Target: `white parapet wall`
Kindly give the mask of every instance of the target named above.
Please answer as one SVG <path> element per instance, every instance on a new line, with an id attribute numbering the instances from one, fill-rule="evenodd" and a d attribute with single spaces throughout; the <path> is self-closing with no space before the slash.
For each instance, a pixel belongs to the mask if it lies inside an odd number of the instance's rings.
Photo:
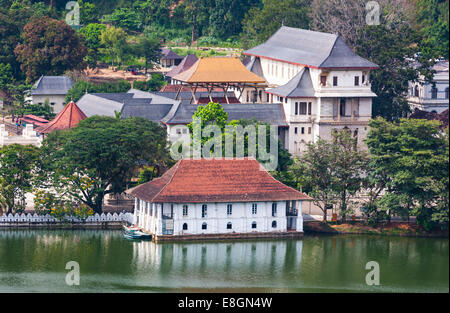
<path id="1" fill-rule="evenodd" d="M 29 214 L 5 214 L 0 217 L 0 228 L 5 227 L 15 227 L 38 226 L 46 226 L 63 223 L 54 217 L 49 215 L 42 215 L 27 213 Z M 80 224 L 88 226 L 93 226 L 100 225 L 103 223 L 109 223 L 113 222 L 118 223 L 133 223 L 133 213 L 112 213 L 114 214 L 108 213 L 97 214 L 97 213 L 91 216 L 90 216 L 84 221 L 74 217 L 67 217 L 65 221 L 66 223 L 75 224 Z"/>
<path id="2" fill-rule="evenodd" d="M 39 147 L 42 145 L 42 138 L 38 136 L 36 132 L 33 129 L 33 125 L 29 124 L 24 128 L 22 136 L 10 136 L 6 129 L 6 125 L 1 123 L 0 128 L 0 146 L 15 144 L 28 145 L 33 145 Z"/>

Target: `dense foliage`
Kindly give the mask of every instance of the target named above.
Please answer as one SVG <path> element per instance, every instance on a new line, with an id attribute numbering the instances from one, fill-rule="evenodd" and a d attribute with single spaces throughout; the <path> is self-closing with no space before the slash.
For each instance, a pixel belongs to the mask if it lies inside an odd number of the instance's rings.
<path id="1" fill-rule="evenodd" d="M 14 144 L 12 145 L 4 146 L 0 148 L 0 207 L 5 208 L 7 213 L 20 212 L 25 209 L 25 197 L 27 192 L 31 192 L 33 184 L 32 183 L 33 174 L 38 166 L 39 160 L 39 149 L 33 146 Z"/>
<path id="2" fill-rule="evenodd" d="M 61 75 L 67 70 L 77 68 L 81 70 L 84 66 L 83 60 L 86 55 L 86 49 L 73 29 L 64 22 L 48 18 L 34 18 L 25 26 L 22 35 L 23 43 L 18 45 L 14 51 L 18 60 L 21 64 L 21 68 L 26 74 L 28 82 L 32 82 L 42 75 Z"/>
<path id="3" fill-rule="evenodd" d="M 166 132 L 162 127 L 150 121 L 140 118 L 117 119 L 119 118 L 93 116 L 80 122 L 77 127 L 69 130 L 53 132 L 46 139 L 41 150 L 42 165 L 38 185 L 41 189 L 54 190 L 54 194 L 61 198 L 67 198 L 86 205 L 98 213 L 102 212 L 103 199 L 106 194 L 113 193 L 117 194 L 123 192 L 140 164 L 152 165 L 158 169 L 156 173 L 160 175 L 165 167 L 168 156 L 166 149 Z"/>
<path id="4" fill-rule="evenodd" d="M 84 94 L 89 93 L 126 93 L 131 88 L 131 84 L 125 80 L 120 80 L 116 82 L 105 83 L 101 83 L 97 84 L 82 80 L 78 80 L 72 87 L 68 92 L 66 96 L 66 102 L 72 101 L 77 102 Z"/>
<path id="5" fill-rule="evenodd" d="M 416 216 L 417 224 L 427 230 L 448 226 L 449 202 L 448 192 L 449 188 L 449 161 L 448 157 L 449 149 L 448 127 L 442 132 L 439 122 L 413 119 L 402 119 L 398 122 L 389 122 L 381 117 L 370 121 L 370 129 L 367 139 L 370 154 L 356 149 L 351 134 L 344 130 L 334 133 L 334 140 L 328 142 L 320 139 L 316 142 L 308 145 L 306 153 L 293 164 L 289 170 L 299 186 L 313 197 L 315 204 L 322 208 L 325 222 L 328 209 L 335 207 L 344 221 L 347 215 L 357 208 L 361 209 L 371 224 L 375 225 L 382 221 L 388 220 L 394 215 L 405 219 L 411 216 Z M 366 197 L 362 198 L 354 197 L 365 193 Z M 354 202 L 355 198 L 361 201 Z"/>

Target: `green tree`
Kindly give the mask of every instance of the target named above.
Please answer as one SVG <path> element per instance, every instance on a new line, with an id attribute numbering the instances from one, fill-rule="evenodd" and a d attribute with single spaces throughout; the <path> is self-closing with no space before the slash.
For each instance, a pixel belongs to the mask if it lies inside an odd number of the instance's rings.
<path id="1" fill-rule="evenodd" d="M 73 101 L 77 102 L 84 94 L 89 93 L 125 93 L 131 89 L 131 85 L 128 81 L 124 80 L 119 80 L 115 82 L 101 83 L 97 84 L 82 80 L 78 80 L 72 87 L 68 92 L 66 96 L 66 102 Z"/>
<path id="2" fill-rule="evenodd" d="M 107 27 L 103 24 L 92 23 L 80 29 L 79 33 L 84 36 L 85 42 L 87 49 L 86 61 L 91 68 L 96 67 L 100 52 L 99 50 L 101 47 L 100 35 Z"/>
<path id="3" fill-rule="evenodd" d="M 342 221 L 345 222 L 347 215 L 353 211 L 351 199 L 355 197 L 356 193 L 360 191 L 362 187 L 366 173 L 368 158 L 366 151 L 356 149 L 357 143 L 356 138 L 354 138 L 349 130 L 343 129 L 344 130 L 336 131 L 333 135 L 333 151 L 332 155 L 333 159 L 331 164 L 334 178 L 337 181 L 333 188 L 338 195 L 337 202 Z"/>
<path id="4" fill-rule="evenodd" d="M 164 76 L 160 73 L 155 73 L 151 75 L 151 79 L 146 81 L 135 81 L 132 86 L 136 89 L 144 91 L 159 91 L 166 83 L 165 79 L 164 81 Z"/>
<path id="5" fill-rule="evenodd" d="M 449 17 L 448 12 L 449 8 L 449 4 L 448 0 L 420 0 L 416 1 L 417 19 L 420 28 L 420 32 L 423 37 L 422 53 L 429 58 L 443 57 L 448 60 L 449 58 Z"/>
<path id="6" fill-rule="evenodd" d="M 243 21 L 243 30 L 241 40 L 245 48 L 252 47 L 265 41 L 284 24 L 286 26 L 309 29 L 310 19 L 308 15 L 308 8 L 311 0 L 262 0 L 263 6 L 259 7 L 256 6 L 251 8 L 246 15 Z"/>
<path id="7" fill-rule="evenodd" d="M 109 22 L 118 27 L 130 31 L 137 31 L 141 29 L 140 19 L 138 13 L 134 9 L 130 8 L 116 8 L 113 13 L 104 17 L 102 21 Z"/>
<path id="8" fill-rule="evenodd" d="M 289 168 L 301 187 L 313 197 L 313 202 L 323 211 L 323 221 L 326 222 L 327 212 L 333 205 L 337 205 L 342 219 L 345 223 L 346 217 L 352 210 L 352 203 L 350 199 L 362 188 L 367 167 L 367 152 L 356 150 L 356 141 L 348 130 L 345 129 L 334 132 L 332 141 L 326 141 L 319 138 L 317 142 L 308 144 L 306 152 Z"/>
<path id="9" fill-rule="evenodd" d="M 390 123 L 380 117 L 369 122 L 371 129 L 367 138 L 368 145 L 378 171 L 384 171 L 389 178 L 385 194 L 380 201 L 380 206 L 388 207 L 398 215 L 415 215 L 418 224 L 429 230 L 440 223 L 448 226 L 448 192 L 449 188 L 448 129 L 443 133 L 440 129 L 440 123 L 435 121 L 408 119 L 402 119 L 396 123 Z"/>
<path id="10" fill-rule="evenodd" d="M 401 24 L 389 27 L 383 24 L 367 26 L 360 31 L 358 40 L 357 53 L 379 65 L 379 69 L 371 71 L 370 78 L 372 90 L 377 96 L 373 99 L 372 114 L 374 117 L 381 116 L 391 121 L 396 120 L 407 115 L 410 111 L 409 105 L 406 99 L 409 81 L 417 81 L 420 74 L 424 75 L 426 81 L 431 81 L 433 74 L 431 68 L 432 62 L 424 57 L 418 56 L 420 38 L 417 33 L 412 28 L 405 24 Z M 410 60 L 414 58 L 418 60 L 421 65 L 416 69 Z"/>
<path id="11" fill-rule="evenodd" d="M 93 23 L 94 23 L 99 20 L 100 14 L 99 16 L 99 11 L 95 3 L 92 3 L 85 0 L 77 0 L 80 10 L 80 20 L 82 25 L 87 25 Z"/>
<path id="12" fill-rule="evenodd" d="M 21 64 L 21 69 L 26 72 L 28 82 L 33 81 L 42 75 L 62 75 L 66 70 L 77 69 L 82 69 L 85 65 L 83 60 L 87 52 L 80 39 L 73 29 L 64 22 L 48 18 L 33 18 L 24 28 L 22 36 L 24 42 L 18 45 L 14 51 L 18 60 Z"/>
<path id="13" fill-rule="evenodd" d="M 148 120 L 141 118 L 135 118 L 119 119 L 111 117 L 94 116 L 80 122 L 77 127 L 64 131 L 53 132 L 44 140 L 41 155 L 43 162 L 41 173 L 40 188 L 52 188 L 62 197 L 67 197 L 83 203 L 92 208 L 96 213 L 101 213 L 104 196 L 110 193 L 121 193 L 126 189 L 136 169 L 143 163 L 157 168 L 157 175 L 161 175 L 168 161 L 168 154 L 166 150 L 166 132 L 162 127 Z"/>
<path id="14" fill-rule="evenodd" d="M 155 38 L 149 38 L 144 36 L 141 37 L 139 42 L 133 50 L 136 55 L 145 59 L 145 74 L 147 74 L 147 68 L 153 69 L 155 63 L 159 63 L 161 56 L 161 45 L 159 40 Z"/>
<path id="15" fill-rule="evenodd" d="M 112 26 L 103 30 L 100 35 L 100 41 L 103 47 L 99 50 L 102 52 L 109 55 L 111 59 L 112 66 L 114 66 L 114 60 L 119 56 L 121 47 L 126 40 L 127 34 L 123 29 Z"/>
<path id="16" fill-rule="evenodd" d="M 7 208 L 7 213 L 17 212 L 25 209 L 25 194 L 32 191 L 33 181 L 33 174 L 39 162 L 39 148 L 29 145 L 24 145 L 14 144 L 1 147 L 0 150 L 0 192 L 2 196 L 4 204 Z"/>
<path id="17" fill-rule="evenodd" d="M 280 176 L 282 171 L 286 171 L 292 161 L 291 156 L 287 150 L 283 148 L 281 142 L 279 141 L 276 133 L 271 132 L 269 124 L 260 122 L 255 120 L 244 120 L 246 119 L 228 121 L 228 113 L 225 112 L 221 104 L 211 102 L 205 106 L 199 105 L 193 116 L 193 120 L 197 118 L 201 118 L 201 123 L 200 127 L 202 134 L 200 145 L 203 148 L 207 142 L 214 138 L 220 140 L 215 143 L 220 144 L 222 148 L 220 155 L 224 157 L 231 157 L 231 155 L 226 155 L 226 142 L 233 142 L 233 147 L 232 156 L 236 158 L 237 152 L 237 136 L 242 134 L 244 147 L 243 152 L 243 157 L 253 156 L 261 162 L 268 161 L 267 157 L 271 152 L 271 143 L 276 141 L 277 147 L 277 166 L 276 171 L 272 174 Z M 265 149 L 260 152 L 267 154 L 264 156 L 260 155 L 259 140 L 259 132 L 262 128 L 260 126 L 264 126 L 266 130 L 265 143 Z M 245 128 L 249 126 L 254 126 L 255 131 L 254 136 L 255 143 L 254 152 L 249 145 L 250 142 L 249 135 Z M 220 131 L 221 138 L 214 137 L 208 134 L 206 127 L 211 126 L 217 126 Z M 194 139 L 194 121 L 187 125 L 190 130 L 191 139 Z M 214 152 L 211 146 L 211 154 Z M 271 138 L 271 136 L 276 136 L 276 138 Z M 218 149 L 215 145 L 214 149 Z"/>
<path id="18" fill-rule="evenodd" d="M 301 157 L 296 159 L 289 169 L 303 191 L 307 192 L 313 199 L 313 203 L 320 208 L 323 213 L 323 222 L 327 223 L 327 210 L 333 207 L 337 199 L 337 192 L 335 191 L 336 179 L 333 172 L 332 164 L 334 160 L 333 156 L 335 151 L 332 143 L 331 143 L 319 138 L 316 143 L 309 143 L 305 152 Z"/>

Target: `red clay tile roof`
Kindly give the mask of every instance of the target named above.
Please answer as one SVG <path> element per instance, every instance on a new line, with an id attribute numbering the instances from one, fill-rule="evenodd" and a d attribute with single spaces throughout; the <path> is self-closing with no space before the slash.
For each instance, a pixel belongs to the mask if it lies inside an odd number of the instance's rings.
<path id="1" fill-rule="evenodd" d="M 56 130 L 63 130 L 77 126 L 80 121 L 88 117 L 81 111 L 73 101 L 68 103 L 60 113 L 50 122 L 36 129 L 37 132 L 42 133 L 49 133 Z"/>
<path id="2" fill-rule="evenodd" d="M 187 159 L 181 160 L 161 177 L 145 183 L 127 191 L 131 195 L 148 202 L 165 203 L 169 202 L 182 203 L 227 202 L 272 201 L 299 200 L 312 200 L 309 196 L 283 184 L 275 179 L 253 158 L 243 159 Z"/>
<path id="3" fill-rule="evenodd" d="M 227 101 L 226 97 L 212 97 L 212 102 L 217 103 L 227 103 Z M 198 104 L 207 104 L 211 101 L 209 97 L 200 97 L 197 101 Z M 242 103 L 235 97 L 228 97 L 229 104 L 230 103 Z"/>
<path id="4" fill-rule="evenodd" d="M 30 114 L 26 115 L 19 119 L 25 123 L 29 123 L 39 127 L 44 125 L 48 123 L 49 121 L 43 118 Z"/>

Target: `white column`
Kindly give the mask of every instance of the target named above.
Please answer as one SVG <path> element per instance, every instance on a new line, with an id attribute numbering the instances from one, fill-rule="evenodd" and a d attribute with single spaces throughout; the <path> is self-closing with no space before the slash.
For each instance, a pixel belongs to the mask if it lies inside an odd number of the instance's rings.
<path id="1" fill-rule="evenodd" d="M 298 211 L 297 209 L 298 214 L 297 218 L 296 229 L 298 232 L 303 232 L 303 224 L 302 207 L 302 201 L 297 201 L 298 205 Z"/>

